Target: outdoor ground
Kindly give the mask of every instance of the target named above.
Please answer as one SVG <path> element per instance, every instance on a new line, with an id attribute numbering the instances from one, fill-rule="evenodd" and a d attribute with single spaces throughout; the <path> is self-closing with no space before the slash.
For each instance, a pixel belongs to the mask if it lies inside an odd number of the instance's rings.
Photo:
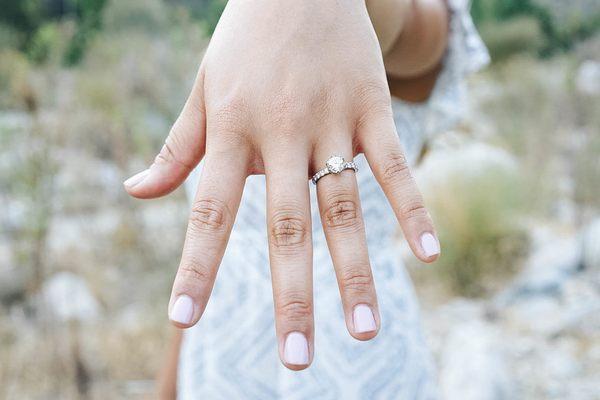
<path id="1" fill-rule="evenodd" d="M 0 399 L 144 398 L 149 395 L 170 332 L 166 317 L 166 304 L 182 246 L 188 210 L 183 190 L 161 200 L 135 201 L 122 190 L 122 180 L 150 163 L 185 99 L 206 42 L 205 35 L 183 14 L 173 24 L 158 1 L 150 1 L 137 25 L 128 24 L 126 2 L 117 3 L 107 10 L 105 28 L 94 40 L 81 66 L 66 69 L 57 61 L 33 67 L 18 50 L 2 49 L 0 58 L 0 130 Z M 600 36 L 596 35 L 567 52 L 543 59 L 527 51 L 507 57 L 470 80 L 469 110 L 462 125 L 436 139 L 424 163 L 414 171 L 440 231 L 444 255 L 436 266 L 420 265 L 404 252 L 422 304 L 424 326 L 438 366 L 442 393 L 446 399 L 600 399 L 600 221 Z"/>

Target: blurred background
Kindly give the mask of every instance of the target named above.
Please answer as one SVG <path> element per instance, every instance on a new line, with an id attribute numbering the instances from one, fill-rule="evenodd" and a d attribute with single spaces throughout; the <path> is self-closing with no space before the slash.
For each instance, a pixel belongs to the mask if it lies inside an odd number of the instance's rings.
<path id="1" fill-rule="evenodd" d="M 182 189 L 162 200 L 133 201 L 122 190 L 121 180 L 149 165 L 184 103 L 206 44 L 225 4 L 224 0 L 0 0 L 0 297 L 0 399 L 89 399 L 148 398 L 171 333 L 166 320 L 166 305 L 183 242 L 188 208 Z M 494 62 L 470 81 L 470 103 L 463 124 L 437 138 L 416 174 L 439 228 L 444 253 L 438 263 L 425 268 L 404 252 L 422 304 L 425 329 L 439 369 L 439 377 L 444 399 L 463 399 L 467 390 L 475 399 L 600 399 L 600 3 L 596 0 L 473 0 L 472 13 Z"/>

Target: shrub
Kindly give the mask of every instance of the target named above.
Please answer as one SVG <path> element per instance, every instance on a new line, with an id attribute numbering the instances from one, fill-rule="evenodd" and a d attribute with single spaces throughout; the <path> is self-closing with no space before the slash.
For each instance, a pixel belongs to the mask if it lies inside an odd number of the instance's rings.
<path id="1" fill-rule="evenodd" d="M 18 48 L 19 44 L 21 40 L 21 34 L 15 29 L 9 25 L 0 22 L 0 49 L 7 49 Z"/>
<path id="2" fill-rule="evenodd" d="M 18 51 L 8 49 L 0 51 L 0 108 L 8 109 L 13 108 L 18 108 L 24 105 L 24 97 L 28 84 L 30 70 L 30 66 L 26 57 Z"/>
<path id="3" fill-rule="evenodd" d="M 54 23 L 48 23 L 38 29 L 32 39 L 27 52 L 29 59 L 35 63 L 41 63 L 47 61 L 52 53 L 54 53 L 60 44 L 60 36 L 57 25 Z"/>
<path id="4" fill-rule="evenodd" d="M 432 214 L 442 247 L 442 254 L 437 262 L 422 272 L 444 285 L 450 292 L 458 295 L 471 297 L 483 295 L 492 290 L 514 271 L 528 248 L 528 236 L 519 219 L 526 209 L 522 192 L 523 184 L 516 171 L 501 165 L 486 164 L 476 167 L 477 171 L 470 173 L 458 168 L 444 174 L 443 179 L 436 179 L 433 185 L 423 185 L 428 207 Z"/>
<path id="5" fill-rule="evenodd" d="M 535 18 L 529 17 L 518 17 L 502 23 L 491 21 L 486 22 L 481 25 L 480 30 L 481 35 L 489 50 L 493 60 L 497 61 L 505 59 L 512 55 L 524 52 L 537 55 L 544 45 L 545 39 L 541 30 L 538 22 Z"/>

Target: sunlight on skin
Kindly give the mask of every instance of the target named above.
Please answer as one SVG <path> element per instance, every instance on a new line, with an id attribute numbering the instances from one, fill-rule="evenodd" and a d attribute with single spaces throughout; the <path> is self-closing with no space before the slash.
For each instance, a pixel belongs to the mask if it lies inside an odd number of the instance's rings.
<path id="1" fill-rule="evenodd" d="M 169 310 L 171 321 L 179 328 L 192 327 L 201 317 L 211 292 L 217 269 L 224 252 L 241 197 L 246 175 L 253 173 L 266 173 L 269 242 L 277 331 L 282 362 L 291 370 L 305 369 L 313 361 L 313 332 L 310 211 L 307 180 L 333 153 L 352 160 L 358 147 L 364 153 L 393 208 L 415 255 L 424 262 L 433 262 L 439 256 L 439 245 L 432 222 L 406 164 L 394 126 L 383 59 L 380 46 L 394 50 L 395 44 L 432 37 L 440 41 L 440 35 L 427 35 L 429 29 L 417 29 L 406 23 L 429 8 L 405 1 L 380 3 L 388 9 L 369 6 L 379 34 L 378 39 L 363 2 L 351 0 L 344 2 L 229 2 L 213 35 L 189 98 L 155 162 L 149 169 L 125 182 L 126 189 L 133 197 L 150 198 L 165 195 L 180 185 L 194 166 L 203 158 L 205 163 L 191 217 L 180 267 L 174 283 Z M 318 194 L 323 224 L 338 277 L 349 276 L 357 271 L 346 271 L 351 264 L 363 277 L 371 274 L 355 176 L 345 172 L 334 186 L 320 184 Z M 357 287 L 341 280 L 340 291 L 350 334 L 361 341 L 373 338 L 379 330 L 379 315 L 373 282 Z M 428 67 L 433 55 L 420 52 L 416 60 Z M 342 220 L 328 217 L 343 212 L 347 217 Z M 407 27 L 411 37 L 404 38 L 401 33 Z M 387 14 L 394 18 L 389 22 L 381 17 Z M 423 0 L 425 5 L 435 4 L 434 0 Z M 408 65 L 408 73 L 415 73 L 414 67 Z M 445 45 L 424 47 L 444 49 Z"/>

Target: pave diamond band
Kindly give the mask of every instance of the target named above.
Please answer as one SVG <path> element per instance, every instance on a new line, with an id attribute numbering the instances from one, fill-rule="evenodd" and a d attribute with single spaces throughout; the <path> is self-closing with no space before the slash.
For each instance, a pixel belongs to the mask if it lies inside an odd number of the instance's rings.
<path id="1" fill-rule="evenodd" d="M 326 167 L 318 171 L 312 178 L 312 182 L 316 185 L 319 179 L 329 174 L 337 174 L 341 173 L 344 169 L 351 169 L 357 172 L 358 168 L 354 161 L 345 161 L 343 157 L 336 155 L 329 158 L 326 162 Z"/>

